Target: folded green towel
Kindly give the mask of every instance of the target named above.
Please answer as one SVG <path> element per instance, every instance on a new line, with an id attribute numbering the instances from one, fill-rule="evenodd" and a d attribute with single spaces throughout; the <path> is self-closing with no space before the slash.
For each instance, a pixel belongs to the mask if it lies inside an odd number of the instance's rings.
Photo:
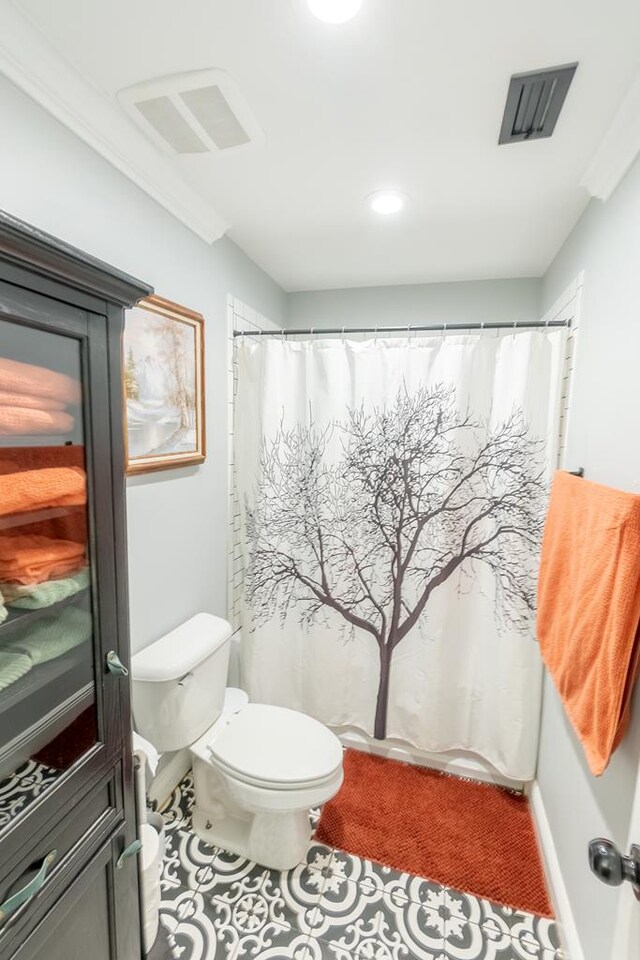
<path id="1" fill-rule="evenodd" d="M 10 645 L 13 651 L 28 654 L 34 664 L 40 664 L 56 658 L 87 641 L 92 636 L 92 618 L 90 612 L 69 605 L 57 616 L 46 617 L 35 624 L 24 637 L 15 637 Z"/>
<path id="2" fill-rule="evenodd" d="M 0 691 L 5 689 L 25 675 L 30 671 L 33 665 L 33 661 L 28 654 L 19 652 L 0 650 Z"/>
<path id="3" fill-rule="evenodd" d="M 38 609 L 50 606 L 75 594 L 89 585 L 89 570 L 86 568 L 71 576 L 66 578 L 47 581 L 38 584 L 30 585 L 0 583 L 0 603 L 3 598 L 5 604 L 25 609 Z M 0 624 L 2 620 L 0 611 Z"/>

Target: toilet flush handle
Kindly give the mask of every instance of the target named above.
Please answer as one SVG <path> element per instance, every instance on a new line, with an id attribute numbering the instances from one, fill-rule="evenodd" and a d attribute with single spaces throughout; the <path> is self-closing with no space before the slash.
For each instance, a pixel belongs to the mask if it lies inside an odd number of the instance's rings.
<path id="1" fill-rule="evenodd" d="M 181 686 L 185 686 L 189 684 L 193 680 L 194 674 L 190 672 L 179 679 L 178 684 Z"/>

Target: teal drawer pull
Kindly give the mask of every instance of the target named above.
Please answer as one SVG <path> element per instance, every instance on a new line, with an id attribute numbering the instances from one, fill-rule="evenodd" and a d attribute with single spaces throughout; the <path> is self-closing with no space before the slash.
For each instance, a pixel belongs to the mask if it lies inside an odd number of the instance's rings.
<path id="1" fill-rule="evenodd" d="M 0 907 L 0 922 L 4 921 L 24 903 L 36 894 L 42 887 L 45 881 L 49 867 L 52 865 L 57 855 L 57 850 L 52 850 L 45 857 L 39 870 L 32 880 L 5 901 Z"/>
<path id="2" fill-rule="evenodd" d="M 118 858 L 116 865 L 118 869 L 122 868 L 127 860 L 139 853 L 142 847 L 142 841 L 136 838 L 130 845 L 125 848 Z"/>
<path id="3" fill-rule="evenodd" d="M 109 671 L 116 676 L 122 677 L 126 677 L 130 674 L 128 670 L 123 664 L 115 651 L 109 651 L 106 655 L 106 663 Z"/>

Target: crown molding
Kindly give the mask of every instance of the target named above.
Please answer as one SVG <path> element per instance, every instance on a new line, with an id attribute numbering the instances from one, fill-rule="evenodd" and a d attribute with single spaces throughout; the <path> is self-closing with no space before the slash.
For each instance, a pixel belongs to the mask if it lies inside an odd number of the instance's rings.
<path id="1" fill-rule="evenodd" d="M 198 236 L 209 243 L 219 239 L 229 227 L 214 208 L 191 188 L 156 147 L 148 141 L 130 120 L 120 106 L 95 87 L 62 56 L 58 53 L 41 32 L 8 0 L 0 0 L 0 71 L 51 114 Z"/>
<path id="2" fill-rule="evenodd" d="M 582 179 L 581 183 L 592 197 L 605 201 L 610 197 L 640 152 L 640 74 L 638 74 L 618 109 L 608 129 L 600 143 Z"/>

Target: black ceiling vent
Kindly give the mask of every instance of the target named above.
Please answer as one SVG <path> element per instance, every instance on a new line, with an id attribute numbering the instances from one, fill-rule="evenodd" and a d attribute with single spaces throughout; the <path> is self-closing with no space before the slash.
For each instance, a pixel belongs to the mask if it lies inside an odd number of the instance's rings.
<path id="1" fill-rule="evenodd" d="M 567 93 L 577 67 L 576 63 L 544 70 L 518 74 L 511 77 L 499 140 L 500 144 L 550 137 L 553 132 Z"/>

